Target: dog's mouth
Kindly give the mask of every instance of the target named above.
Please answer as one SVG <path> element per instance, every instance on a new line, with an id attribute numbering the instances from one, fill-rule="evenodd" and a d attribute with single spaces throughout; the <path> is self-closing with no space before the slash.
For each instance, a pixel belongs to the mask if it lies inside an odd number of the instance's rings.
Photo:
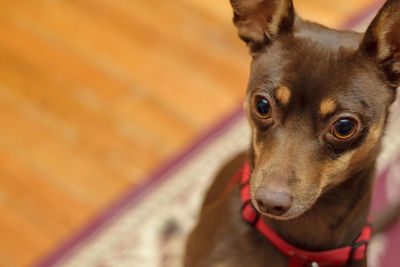
<path id="1" fill-rule="evenodd" d="M 270 210 L 262 204 L 257 202 L 258 201 L 252 201 L 253 205 L 262 216 L 270 217 L 270 218 L 282 220 L 287 220 L 293 218 L 290 216 L 286 216 L 291 212 L 287 211 L 284 211 L 282 208 L 278 207 L 274 208 Z"/>
<path id="2" fill-rule="evenodd" d="M 273 206 L 266 207 L 265 204 L 261 203 L 252 196 L 252 204 L 260 214 L 260 215 L 279 220 L 290 220 L 299 217 L 311 209 L 311 208 L 317 200 L 307 201 L 307 203 L 301 204 L 297 201 L 294 198 L 290 206 L 291 207 Z"/>
<path id="3" fill-rule="evenodd" d="M 321 194 L 322 187 L 319 184 L 306 182 L 288 182 L 289 178 L 287 176 L 277 173 L 269 175 L 257 169 L 255 169 L 251 175 L 249 181 L 250 186 L 248 188 L 250 195 L 251 203 L 260 215 L 279 220 L 290 220 L 299 217 L 312 208 Z"/>

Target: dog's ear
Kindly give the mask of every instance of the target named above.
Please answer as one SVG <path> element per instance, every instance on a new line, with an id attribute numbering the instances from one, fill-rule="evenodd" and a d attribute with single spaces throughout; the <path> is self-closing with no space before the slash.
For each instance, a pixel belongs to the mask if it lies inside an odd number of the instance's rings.
<path id="1" fill-rule="evenodd" d="M 384 71 L 392 85 L 396 88 L 400 85 L 400 0 L 388 0 L 380 10 L 368 28 L 366 32 L 360 48 L 369 56 L 372 56 L 381 69 Z"/>
<path id="2" fill-rule="evenodd" d="M 292 0 L 230 0 L 234 13 L 234 18 L 233 20 L 238 30 L 239 37 L 246 42 L 250 49 L 251 53 L 256 52 L 262 48 L 274 38 L 281 34 L 290 33 L 293 29 L 293 27 L 295 16 Z"/>

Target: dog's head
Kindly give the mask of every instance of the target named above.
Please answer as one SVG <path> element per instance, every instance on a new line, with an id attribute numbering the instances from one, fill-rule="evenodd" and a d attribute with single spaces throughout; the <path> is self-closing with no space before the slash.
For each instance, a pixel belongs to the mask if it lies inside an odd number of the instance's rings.
<path id="1" fill-rule="evenodd" d="M 400 81 L 400 0 L 389 0 L 380 11 L 364 35 L 348 32 L 335 31 L 316 24 L 303 21 L 295 13 L 291 0 L 230 0 L 234 10 L 234 23 L 237 27 L 240 38 L 246 42 L 252 56 L 251 72 L 244 106 L 253 131 L 252 148 L 252 163 L 253 169 L 250 182 L 252 202 L 262 214 L 281 219 L 295 218 L 310 209 L 322 194 L 353 176 L 374 165 L 387 118 L 388 108 L 395 98 L 395 93 Z"/>

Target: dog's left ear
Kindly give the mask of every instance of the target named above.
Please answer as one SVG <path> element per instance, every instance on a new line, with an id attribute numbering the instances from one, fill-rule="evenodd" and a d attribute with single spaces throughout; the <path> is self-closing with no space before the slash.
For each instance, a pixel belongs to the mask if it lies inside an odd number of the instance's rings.
<path id="1" fill-rule="evenodd" d="M 360 48 L 362 51 L 367 53 L 367 55 L 372 56 L 378 65 L 385 73 L 392 84 L 395 88 L 400 86 L 400 0 L 388 0 L 380 10 L 368 28 L 366 32 Z"/>

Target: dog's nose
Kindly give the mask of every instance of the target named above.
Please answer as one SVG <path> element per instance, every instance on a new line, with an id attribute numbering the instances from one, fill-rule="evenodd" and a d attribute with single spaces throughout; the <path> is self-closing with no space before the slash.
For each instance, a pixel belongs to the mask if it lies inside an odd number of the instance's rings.
<path id="1" fill-rule="evenodd" d="M 255 199 L 257 203 L 260 210 L 265 213 L 277 216 L 279 216 L 285 213 L 291 207 L 293 198 L 292 196 L 285 192 L 277 192 L 271 191 L 265 187 L 259 187 L 256 192 Z"/>

